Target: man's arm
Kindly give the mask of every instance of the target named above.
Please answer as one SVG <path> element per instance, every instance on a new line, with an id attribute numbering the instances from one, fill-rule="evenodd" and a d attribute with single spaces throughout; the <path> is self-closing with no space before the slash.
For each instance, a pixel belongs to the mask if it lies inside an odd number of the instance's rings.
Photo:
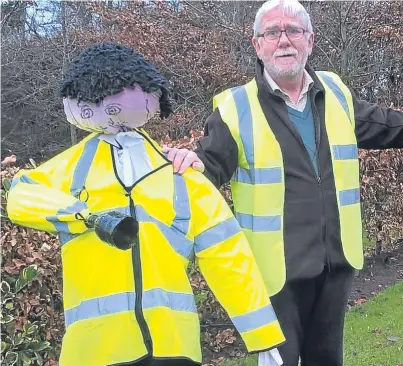
<path id="1" fill-rule="evenodd" d="M 358 147 L 364 149 L 378 149 L 403 148 L 403 112 L 380 106 L 376 104 L 372 104 L 365 101 L 354 99 L 354 109 L 356 122 L 355 131 L 356 134 Z"/>
<path id="2" fill-rule="evenodd" d="M 181 149 L 164 147 L 163 150 L 167 154 L 167 158 L 173 162 L 174 171 L 183 174 L 187 168 L 192 167 L 196 170 L 202 171 L 211 182 L 218 188 L 225 183 L 229 182 L 237 166 L 238 160 L 238 147 L 229 130 L 228 126 L 223 122 L 218 107 L 210 116 L 206 122 L 204 133 L 204 137 L 199 141 L 195 152 L 185 149 Z"/>
<path id="3" fill-rule="evenodd" d="M 204 174 L 218 188 L 224 184 L 229 182 L 237 166 L 238 160 L 238 148 L 236 143 L 232 136 L 228 127 L 222 120 L 218 107 L 210 116 L 207 120 L 204 131 L 204 138 L 199 141 L 195 152 L 203 163 L 205 168 Z"/>
<path id="4" fill-rule="evenodd" d="M 265 285 L 245 235 L 224 199 L 219 192 L 203 175 L 189 169 L 184 175 L 189 194 L 192 221 L 190 227 L 191 235 L 194 239 L 196 258 L 201 271 L 211 289 L 228 314 L 244 341 L 249 352 L 254 352 L 272 349 L 285 341 L 283 334 L 268 295 Z"/>

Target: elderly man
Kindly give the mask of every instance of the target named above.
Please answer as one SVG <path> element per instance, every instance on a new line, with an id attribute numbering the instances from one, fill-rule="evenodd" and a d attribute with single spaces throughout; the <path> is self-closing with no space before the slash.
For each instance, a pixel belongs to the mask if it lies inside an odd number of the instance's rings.
<path id="1" fill-rule="evenodd" d="M 227 90 L 214 97 L 214 112 L 206 121 L 205 135 L 195 152 L 164 148 L 175 169 L 181 173 L 190 166 L 203 172 L 218 187 L 230 180 L 236 216 L 248 238 L 261 270 L 287 340 L 279 349 L 285 366 L 297 366 L 299 358 L 305 366 L 338 366 L 343 364 L 343 327 L 346 306 L 355 269 L 362 268 L 363 260 L 360 201 L 358 148 L 372 149 L 403 148 L 403 113 L 355 99 L 337 75 L 329 72 L 315 72 L 306 62 L 312 51 L 314 38 L 309 15 L 297 0 L 273 0 L 265 3 L 258 12 L 255 18 L 253 43 L 258 57 L 255 78 L 245 85 Z"/>

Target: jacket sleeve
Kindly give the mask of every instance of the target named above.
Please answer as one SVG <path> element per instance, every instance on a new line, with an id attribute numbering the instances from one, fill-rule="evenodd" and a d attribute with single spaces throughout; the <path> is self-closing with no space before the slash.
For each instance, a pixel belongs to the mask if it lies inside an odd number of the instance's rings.
<path id="1" fill-rule="evenodd" d="M 60 233 L 77 234 L 86 231 L 87 229 L 82 218 L 89 216 L 89 211 L 86 203 L 79 200 L 69 193 L 63 192 L 55 180 L 67 179 L 61 171 L 60 166 L 62 162 L 59 155 L 35 169 L 19 171 L 13 180 L 11 186 L 7 199 L 7 213 L 10 220 L 19 225 L 53 233 Z"/>
<path id="2" fill-rule="evenodd" d="M 354 99 L 354 108 L 356 124 L 355 129 L 358 147 L 364 149 L 378 149 L 403 148 L 403 112 L 384 107 L 361 100 Z"/>
<path id="3" fill-rule="evenodd" d="M 205 176 L 218 188 L 224 184 L 229 182 L 237 166 L 238 160 L 238 148 L 236 143 L 232 136 L 228 126 L 223 122 L 218 107 L 210 116 L 207 120 L 204 131 L 204 138 L 199 141 L 195 152 L 205 165 Z"/>
<path id="4" fill-rule="evenodd" d="M 246 238 L 226 202 L 217 189 L 200 173 L 189 171 L 183 175 L 188 178 L 188 186 L 192 219 L 191 228 L 195 244 L 195 254 L 199 267 L 209 286 L 230 317 L 246 345 L 249 352 L 256 352 L 273 348 L 284 342 L 284 337 L 272 306 L 262 278 Z"/>

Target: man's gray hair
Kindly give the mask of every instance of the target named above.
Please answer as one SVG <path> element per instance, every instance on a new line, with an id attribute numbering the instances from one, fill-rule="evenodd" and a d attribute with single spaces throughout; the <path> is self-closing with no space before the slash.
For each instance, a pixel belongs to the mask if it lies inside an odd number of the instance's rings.
<path id="1" fill-rule="evenodd" d="M 259 32 L 260 25 L 262 17 L 268 12 L 280 6 L 283 10 L 283 14 L 287 14 L 294 17 L 299 17 L 304 25 L 306 30 L 311 34 L 313 30 L 309 14 L 306 10 L 298 0 L 268 0 L 261 6 L 256 15 L 254 24 L 253 28 L 255 37 Z"/>

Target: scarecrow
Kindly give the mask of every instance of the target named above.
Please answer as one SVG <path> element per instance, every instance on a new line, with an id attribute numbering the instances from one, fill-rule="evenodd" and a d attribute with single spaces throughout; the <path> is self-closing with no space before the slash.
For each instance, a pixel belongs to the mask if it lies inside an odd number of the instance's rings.
<path id="1" fill-rule="evenodd" d="M 188 264 L 194 257 L 214 294 L 226 310 L 250 352 L 269 350 L 282 343 L 284 338 L 247 241 L 231 211 L 222 196 L 202 174 L 191 169 L 182 176 L 173 173 L 172 166 L 159 147 L 142 128 L 155 115 L 165 118 L 172 114 L 167 82 L 152 64 L 133 49 L 118 44 L 107 43 L 91 46 L 73 60 L 62 81 L 61 92 L 67 120 L 77 127 L 92 133 L 80 142 L 35 169 L 20 171 L 14 179 L 8 198 L 8 215 L 17 224 L 57 234 L 60 240 L 63 269 L 63 294 L 66 331 L 64 336 L 60 360 L 60 366 L 150 365 L 195 365 L 201 363 L 199 319 L 193 294 L 187 275 Z"/>

